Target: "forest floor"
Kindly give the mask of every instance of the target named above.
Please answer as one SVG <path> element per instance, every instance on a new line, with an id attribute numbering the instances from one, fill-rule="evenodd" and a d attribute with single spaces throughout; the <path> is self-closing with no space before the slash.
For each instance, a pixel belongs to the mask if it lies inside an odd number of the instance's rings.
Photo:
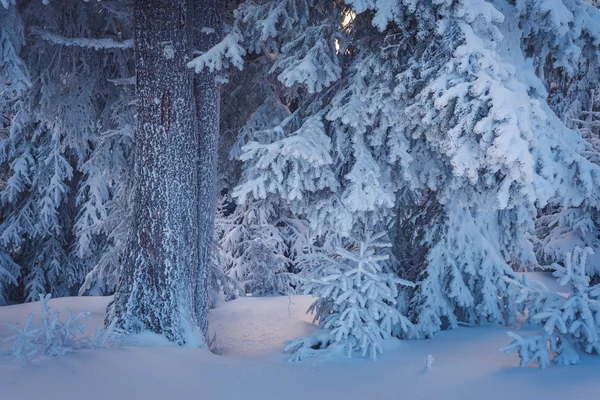
<path id="1" fill-rule="evenodd" d="M 9 343 L 0 342 L 0 400 L 177 400 L 194 399 L 307 400 L 462 399 L 598 399 L 600 391 L 600 356 L 583 356 L 581 364 L 567 367 L 554 365 L 543 371 L 535 367 L 519 368 L 517 355 L 506 356 L 497 349 L 508 343 L 507 328 L 498 326 L 468 327 L 440 333 L 433 340 L 413 341 L 388 341 L 384 354 L 376 361 L 353 359 L 328 351 L 298 363 L 287 363 L 287 355 L 282 353 L 283 341 L 311 333 L 315 329 L 310 316 L 304 313 L 313 299 L 307 296 L 287 297 L 243 298 L 222 304 L 210 313 L 211 332 L 216 333 L 219 354 L 212 354 L 206 350 L 165 346 L 151 338 L 138 338 L 135 346 L 126 346 L 105 350 L 82 350 L 60 357 L 42 357 L 25 366 L 12 363 L 8 353 Z M 93 319 L 89 327 L 92 332 L 102 320 L 109 297 L 74 297 L 51 300 L 49 304 L 52 308 L 91 311 Z M 21 305 L 0 307 L 0 340 L 13 333 L 4 323 L 23 324 L 29 312 L 39 315 L 39 302 Z M 426 371 L 425 364 L 429 354 L 434 358 L 432 369 Z"/>

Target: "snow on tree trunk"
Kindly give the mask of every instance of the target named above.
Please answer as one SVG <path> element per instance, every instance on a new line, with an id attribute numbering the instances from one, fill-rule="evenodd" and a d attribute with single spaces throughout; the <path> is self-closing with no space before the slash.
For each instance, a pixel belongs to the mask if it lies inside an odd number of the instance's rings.
<path id="1" fill-rule="evenodd" d="M 205 272 L 199 274 L 198 263 L 198 174 L 196 166 L 198 154 L 197 122 L 194 113 L 193 76 L 185 61 L 190 47 L 187 24 L 190 20 L 185 0 L 136 0 L 134 4 L 135 52 L 137 75 L 137 124 L 135 132 L 135 196 L 132 226 L 130 233 L 126 259 L 114 299 L 109 307 L 108 324 L 116 320 L 116 325 L 131 334 L 147 330 L 162 334 L 180 344 L 195 345 L 202 335 L 201 330 L 206 328 L 206 311 L 196 310 L 205 303 L 204 297 L 197 303 L 198 284 L 205 285 Z M 204 276 L 199 282 L 198 275 Z"/>
<path id="2" fill-rule="evenodd" d="M 199 259 L 198 282 L 196 298 L 196 309 L 198 313 L 198 320 L 202 322 L 201 328 L 205 335 L 207 333 L 209 294 L 207 276 L 207 265 L 209 261 L 212 247 L 214 219 L 216 208 L 217 195 L 216 191 L 218 175 L 218 151 L 220 104 L 220 86 L 217 80 L 216 72 L 205 70 L 194 75 L 193 82 L 194 94 L 196 105 L 196 116 L 198 123 L 198 195 Z M 189 10 L 193 23 L 191 37 L 192 48 L 203 52 L 209 50 L 221 40 L 222 25 L 223 0 L 189 0 Z"/>

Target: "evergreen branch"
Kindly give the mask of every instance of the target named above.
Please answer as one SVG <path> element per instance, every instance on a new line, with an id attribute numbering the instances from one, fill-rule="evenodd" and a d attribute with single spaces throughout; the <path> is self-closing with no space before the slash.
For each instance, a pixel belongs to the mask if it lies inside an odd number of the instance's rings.
<path id="1" fill-rule="evenodd" d="M 42 37 L 45 40 L 55 44 L 70 47 L 77 47 L 92 48 L 96 50 L 107 49 L 133 49 L 133 39 L 129 39 L 122 41 L 116 41 L 112 39 L 69 38 L 52 33 L 37 27 L 31 27 L 31 32 Z"/>

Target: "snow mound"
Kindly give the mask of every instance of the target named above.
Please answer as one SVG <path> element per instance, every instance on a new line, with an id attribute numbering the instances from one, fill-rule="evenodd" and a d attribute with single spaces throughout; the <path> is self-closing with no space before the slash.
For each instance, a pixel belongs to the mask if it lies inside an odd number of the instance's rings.
<path id="1" fill-rule="evenodd" d="M 216 353 L 225 355 L 246 356 L 255 356 L 272 353 L 279 353 L 283 350 L 285 341 L 299 337 L 310 335 L 316 328 L 312 321 L 312 316 L 306 314 L 306 310 L 315 299 L 309 296 L 293 296 L 281 297 L 253 297 L 241 298 L 231 302 L 223 303 L 210 313 L 209 333 L 212 340 L 216 333 Z"/>
<path id="2" fill-rule="evenodd" d="M 210 312 L 210 338 L 216 337 L 216 354 L 232 356 L 257 356 L 265 354 L 280 354 L 283 350 L 285 341 L 311 334 L 317 328 L 312 322 L 312 316 L 305 313 L 309 306 L 314 301 L 313 297 L 300 295 L 287 297 L 254 297 L 241 298 L 231 302 L 223 302 Z M 52 308 L 62 311 L 61 320 L 67 317 L 66 310 L 70 310 L 74 316 L 80 312 L 89 311 L 91 318 L 85 329 L 86 334 L 93 335 L 98 324 L 102 324 L 106 307 L 112 297 L 71 297 L 52 299 L 49 303 Z M 36 314 L 33 322 L 40 323 L 40 302 L 0 307 L 0 351 L 8 352 L 10 345 L 3 340 L 14 334 L 14 330 L 4 324 L 8 323 L 18 327 L 24 324 L 29 313 Z M 161 336 L 150 333 L 145 333 L 124 339 L 126 345 L 141 346 L 173 346 Z"/>

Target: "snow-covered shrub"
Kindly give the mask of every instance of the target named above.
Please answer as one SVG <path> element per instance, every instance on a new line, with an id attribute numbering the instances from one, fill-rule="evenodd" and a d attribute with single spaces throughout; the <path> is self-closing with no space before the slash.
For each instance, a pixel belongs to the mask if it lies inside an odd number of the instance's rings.
<path id="1" fill-rule="evenodd" d="M 210 303 L 211 307 L 215 307 L 222 296 L 225 301 L 234 299 L 245 294 L 243 284 L 225 272 L 226 268 L 230 265 L 230 259 L 228 255 L 221 246 L 220 239 L 232 228 L 230 220 L 225 214 L 225 203 L 223 197 L 217 203 L 217 211 L 215 216 L 213 238 L 213 245 L 208 266 L 208 275 Z"/>
<path id="2" fill-rule="evenodd" d="M 285 232 L 282 228 L 283 222 L 279 220 L 277 212 L 272 205 L 264 202 L 257 202 L 246 206 L 238 205 L 235 211 L 225 219 L 228 223 L 218 223 L 219 228 L 223 230 L 218 244 L 221 252 L 221 258 L 227 275 L 241 283 L 246 294 L 262 295 L 275 294 L 290 294 L 294 292 L 296 278 L 293 272 L 293 262 L 290 258 L 290 253 Z"/>
<path id="3" fill-rule="evenodd" d="M 299 338 L 285 342 L 286 347 L 283 351 L 290 354 L 289 362 L 298 362 L 313 357 L 319 350 L 335 347 L 335 339 L 330 331 L 321 329 L 319 329 L 310 335 L 305 337 Z"/>
<path id="4" fill-rule="evenodd" d="M 591 249 L 576 247 L 573 251 L 565 255 L 564 265 L 552 264 L 553 274 L 561 286 L 565 286 L 565 292 L 571 292 L 565 297 L 548 290 L 541 285 L 530 282 L 526 278 L 520 281 L 513 280 L 509 282 L 519 289 L 518 302 L 523 304 L 522 310 L 527 311 L 529 320 L 542 326 L 542 332 L 529 336 L 523 337 L 513 332 L 509 332 L 512 342 L 500 350 L 508 354 L 518 352 L 523 367 L 528 363 L 537 363 L 541 369 L 547 367 L 552 360 L 558 364 L 567 365 L 579 363 L 579 352 L 598 354 L 600 350 L 600 285 L 589 286 L 590 279 L 585 270 L 588 255 L 592 254 Z"/>
<path id="5" fill-rule="evenodd" d="M 495 321 L 509 323 L 514 317 L 515 309 L 505 277 L 514 275 L 502 254 L 494 244 L 500 242 L 501 234 L 497 225 L 497 213 L 478 213 L 472 209 L 467 209 L 453 205 L 448 205 L 443 208 L 443 214 L 428 227 L 423 241 L 429 245 L 427 260 L 428 268 L 417 277 L 417 288 L 411 300 L 410 316 L 417 328 L 414 332 L 416 338 L 430 338 L 442 327 L 456 328 L 459 322 L 478 324 Z"/>
<path id="6" fill-rule="evenodd" d="M 40 295 L 40 302 L 42 310 L 41 325 L 34 323 L 35 315 L 31 312 L 22 328 L 9 324 L 5 325 L 15 330 L 16 334 L 5 339 L 5 341 L 12 342 L 12 354 L 15 362 L 24 363 L 29 362 L 35 358 L 45 355 L 52 356 L 61 356 L 78 349 L 91 348 L 104 348 L 113 346 L 117 343 L 118 332 L 112 327 L 103 330 L 99 324 L 93 337 L 83 334 L 86 326 L 85 319 L 91 319 L 89 312 L 81 312 L 74 316 L 67 310 L 68 317 L 64 322 L 60 320 L 60 312 L 56 310 L 52 311 L 48 304 L 52 294 Z"/>
<path id="7" fill-rule="evenodd" d="M 357 352 L 374 359 L 383 351 L 382 342 L 390 337 L 393 329 L 408 332 L 412 327 L 411 322 L 395 308 L 400 286 L 413 287 L 411 282 L 401 279 L 383 263 L 390 257 L 383 251 L 392 245 L 385 241 L 385 233 L 372 234 L 367 232 L 361 242 L 345 241 L 345 246 L 332 249 L 317 249 L 312 253 L 304 256 L 303 260 L 309 273 L 303 278 L 302 287 L 304 292 L 318 298 L 311 306 L 309 310 L 315 313 L 314 320 L 318 322 L 320 328 L 330 331 L 331 341 L 341 348 L 348 357 Z M 304 356 L 308 355 L 299 344 L 306 344 L 301 340 L 288 344 L 288 351 L 297 352 L 302 351 Z M 328 347 L 323 342 L 321 347 Z"/>
<path id="8" fill-rule="evenodd" d="M 244 289 L 242 284 L 237 280 L 226 274 L 221 266 L 226 265 L 225 256 L 219 247 L 217 243 L 213 243 L 213 247 L 208 265 L 209 299 L 210 307 L 214 308 L 222 300 L 228 301 L 244 295 Z"/>

